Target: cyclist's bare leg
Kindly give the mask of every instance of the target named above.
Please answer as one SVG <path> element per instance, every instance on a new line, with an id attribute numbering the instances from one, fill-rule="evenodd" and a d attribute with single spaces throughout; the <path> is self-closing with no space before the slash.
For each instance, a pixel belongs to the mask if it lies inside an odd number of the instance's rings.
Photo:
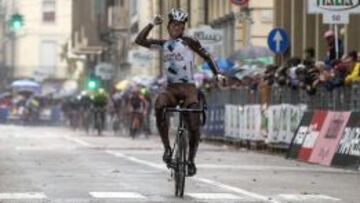
<path id="1" fill-rule="evenodd" d="M 185 119 L 189 132 L 189 149 L 188 160 L 191 166 L 188 167 L 192 168 L 188 170 L 189 174 L 190 175 L 194 175 L 196 172 L 195 162 L 195 158 L 199 144 L 200 136 L 200 114 L 198 113 L 187 113 Z M 196 109 L 200 108 L 199 104 L 195 103 L 188 106 L 188 108 L 195 109 Z"/>
<path id="2" fill-rule="evenodd" d="M 188 159 L 190 162 L 194 162 L 194 161 L 199 143 L 200 137 L 200 114 L 198 113 L 189 113 L 186 117 L 188 127 L 189 131 L 189 155 Z M 194 104 L 187 107 L 190 108 L 196 109 L 200 107 L 199 106 L 198 104 Z"/>
<path id="3" fill-rule="evenodd" d="M 168 163 L 170 161 L 171 157 L 171 150 L 168 132 L 169 134 L 169 124 L 168 119 L 164 118 L 164 108 L 168 107 L 172 107 L 176 105 L 176 101 L 172 100 L 166 93 L 160 93 L 157 98 L 155 102 L 155 110 L 156 122 L 159 133 L 165 150 L 163 157 L 164 162 Z"/>

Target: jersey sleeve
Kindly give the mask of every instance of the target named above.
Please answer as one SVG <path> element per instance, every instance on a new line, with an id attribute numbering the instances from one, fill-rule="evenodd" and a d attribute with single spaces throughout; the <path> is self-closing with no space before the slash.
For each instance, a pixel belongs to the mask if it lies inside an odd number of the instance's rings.
<path id="1" fill-rule="evenodd" d="M 141 46 L 148 48 L 161 48 L 165 41 L 166 40 L 154 39 L 149 39 L 147 38 L 150 32 L 153 28 L 154 27 L 152 24 L 148 24 L 147 26 L 143 28 L 137 36 L 135 40 L 135 43 Z"/>
<path id="2" fill-rule="evenodd" d="M 183 36 L 182 39 L 187 43 L 190 48 L 200 56 L 208 63 L 210 68 L 214 75 L 217 75 L 219 72 L 216 64 L 213 59 L 211 55 L 201 44 L 198 40 L 192 37 L 187 36 Z"/>

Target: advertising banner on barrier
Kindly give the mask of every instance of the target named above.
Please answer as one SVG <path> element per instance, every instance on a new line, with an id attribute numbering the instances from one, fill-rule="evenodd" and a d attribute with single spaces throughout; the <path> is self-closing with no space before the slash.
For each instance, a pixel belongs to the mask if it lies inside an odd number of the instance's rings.
<path id="1" fill-rule="evenodd" d="M 313 112 L 305 112 L 303 115 L 299 125 L 298 126 L 297 130 L 295 131 L 293 139 L 290 145 L 290 148 L 287 157 L 290 158 L 296 159 L 298 156 L 298 154 L 304 142 L 306 137 L 309 133 L 310 132 L 309 128 L 313 114 Z"/>
<path id="2" fill-rule="evenodd" d="M 267 112 L 268 116 L 268 137 L 266 141 L 268 143 L 277 143 L 290 144 L 292 140 L 294 133 L 297 128 L 298 124 L 299 124 L 304 111 L 305 111 L 306 107 L 302 105 L 294 105 L 285 104 L 279 105 L 270 106 Z"/>
<path id="3" fill-rule="evenodd" d="M 244 129 L 246 128 L 246 117 L 244 107 L 240 106 L 238 106 L 237 110 L 238 114 L 237 119 L 237 137 L 240 139 L 245 140 L 246 138 L 246 133 Z"/>
<path id="4" fill-rule="evenodd" d="M 350 116 L 347 126 L 346 126 L 344 131 L 343 131 L 341 140 L 340 140 L 335 154 L 332 160 L 332 161 L 331 165 L 345 167 L 355 169 L 360 169 L 360 112 L 353 112 Z"/>
<path id="5" fill-rule="evenodd" d="M 213 106 L 209 106 L 207 112 L 207 122 L 205 126 L 204 127 L 204 131 L 206 135 L 215 136 L 219 136 L 217 137 L 224 136 L 224 125 L 225 125 L 224 121 L 225 111 L 225 107 L 222 105 L 215 105 Z"/>
<path id="6" fill-rule="evenodd" d="M 264 139 L 261 134 L 261 106 L 259 105 L 247 105 L 244 107 L 245 111 L 246 119 L 245 117 L 246 123 L 246 139 L 256 141 L 264 140 Z"/>
<path id="7" fill-rule="evenodd" d="M 225 105 L 225 135 L 226 137 L 237 138 L 237 130 L 239 130 L 237 127 L 237 119 L 238 115 L 237 106 L 235 105 Z"/>
<path id="8" fill-rule="evenodd" d="M 313 114 L 310 125 L 308 129 L 308 132 L 302 145 L 298 153 L 298 158 L 299 160 L 308 161 L 310 156 L 312 152 L 319 134 L 322 127 L 327 114 L 327 111 L 315 111 Z"/>
<path id="9" fill-rule="evenodd" d="M 281 116 L 281 105 L 274 105 L 269 107 L 267 113 L 268 111 L 268 137 L 266 141 L 268 143 L 272 143 L 279 142 L 278 135 L 280 130 L 281 124 L 280 120 Z"/>
<path id="10" fill-rule="evenodd" d="M 335 153 L 343 132 L 350 116 L 350 112 L 328 112 L 322 128 L 321 129 L 319 137 L 318 137 L 314 148 L 309 160 L 311 162 L 329 166 Z"/>

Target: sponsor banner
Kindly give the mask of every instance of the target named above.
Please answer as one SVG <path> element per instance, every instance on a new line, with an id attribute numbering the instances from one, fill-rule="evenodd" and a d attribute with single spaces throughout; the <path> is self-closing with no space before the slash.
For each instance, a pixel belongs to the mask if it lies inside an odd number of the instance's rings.
<path id="1" fill-rule="evenodd" d="M 199 40 L 205 49 L 210 52 L 211 55 L 216 58 L 220 56 L 223 44 L 224 39 L 223 35 L 224 35 L 222 30 L 218 29 L 214 29 L 210 26 L 206 25 L 200 25 L 200 26 L 188 30 L 188 33 L 195 38 Z"/>
<path id="2" fill-rule="evenodd" d="M 332 161 L 331 165 L 345 167 L 355 169 L 360 169 L 360 116 L 360 112 L 353 112 L 350 116 L 348 123 L 344 130 L 342 134 L 342 137 L 338 144 L 337 149 Z"/>
<path id="3" fill-rule="evenodd" d="M 246 126 L 246 117 L 245 110 L 242 106 L 238 106 L 237 110 L 238 114 L 237 119 L 237 138 L 238 136 L 241 140 L 245 140 L 246 138 L 246 134 L 245 130 Z"/>
<path id="4" fill-rule="evenodd" d="M 305 137 L 301 147 L 298 153 L 298 159 L 304 161 L 308 161 L 314 147 L 320 131 L 322 127 L 327 114 L 327 111 L 315 111 L 312 117 L 310 125 L 308 129 L 308 131 Z"/>
<path id="5" fill-rule="evenodd" d="M 281 105 L 272 105 L 274 106 L 270 106 L 267 111 L 268 111 L 268 137 L 266 141 L 267 143 L 271 143 L 278 142 L 278 134 L 280 130 L 281 122 L 280 124 Z"/>
<path id="6" fill-rule="evenodd" d="M 237 130 L 239 130 L 237 127 L 237 117 L 238 115 L 237 106 L 233 105 L 225 105 L 225 136 L 228 137 L 237 138 Z"/>
<path id="7" fill-rule="evenodd" d="M 257 141 L 264 140 L 264 139 L 261 135 L 261 106 L 259 105 L 246 105 L 245 107 L 244 105 L 245 117 L 246 124 L 245 127 L 246 127 L 245 131 L 246 135 L 245 138 L 248 140 L 252 140 Z"/>
<path id="8" fill-rule="evenodd" d="M 293 139 L 290 145 L 289 151 L 287 157 L 290 158 L 296 159 L 298 156 L 298 152 L 300 151 L 301 147 L 303 144 L 307 135 L 308 135 L 310 131 L 309 128 L 313 114 L 313 112 L 305 112 L 303 115 L 299 125 L 298 126 L 297 130 L 295 131 Z"/>
<path id="9" fill-rule="evenodd" d="M 206 125 L 203 129 L 206 135 L 215 136 L 224 136 L 224 122 L 225 108 L 223 105 L 220 105 L 216 106 L 209 106 L 207 113 L 207 121 Z"/>
<path id="10" fill-rule="evenodd" d="M 269 143 L 279 143 L 290 144 L 292 140 L 294 134 L 301 120 L 302 115 L 306 108 L 305 106 L 301 105 L 296 105 L 298 106 L 292 105 L 285 104 L 279 105 L 270 106 L 267 112 L 268 114 L 268 136 L 266 142 Z"/>
<path id="11" fill-rule="evenodd" d="M 309 161 L 313 163 L 318 163 L 324 165 L 330 165 L 333 157 L 335 153 L 343 132 L 350 116 L 350 112 L 328 112 L 322 128 L 321 129 L 320 134 L 316 142 L 315 146 L 311 155 Z"/>
<path id="12" fill-rule="evenodd" d="M 358 0 L 308 0 L 308 13 L 314 14 L 315 13 L 320 13 L 324 14 L 329 13 L 347 13 L 345 14 L 354 13 L 360 13 L 360 1 Z"/>

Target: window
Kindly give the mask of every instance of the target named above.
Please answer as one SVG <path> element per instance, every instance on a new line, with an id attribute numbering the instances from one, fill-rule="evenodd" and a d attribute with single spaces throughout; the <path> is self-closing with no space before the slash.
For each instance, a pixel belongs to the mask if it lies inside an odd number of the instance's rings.
<path id="1" fill-rule="evenodd" d="M 50 23 L 56 22 L 55 21 L 56 17 L 56 13 L 55 0 L 43 0 L 43 9 L 42 16 L 43 22 Z"/>
<path id="2" fill-rule="evenodd" d="M 40 47 L 40 68 L 41 72 L 49 75 L 53 75 L 55 72 L 56 63 L 57 59 L 57 45 L 56 41 L 49 41 L 45 40 L 47 41 L 42 41 Z"/>

